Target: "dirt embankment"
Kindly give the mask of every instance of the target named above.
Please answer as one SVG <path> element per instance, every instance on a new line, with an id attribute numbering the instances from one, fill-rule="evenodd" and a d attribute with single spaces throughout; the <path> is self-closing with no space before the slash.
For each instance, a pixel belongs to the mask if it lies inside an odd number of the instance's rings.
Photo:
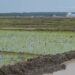
<path id="1" fill-rule="evenodd" d="M 62 64 L 66 61 L 68 61 L 72 59 L 75 59 L 75 51 L 69 51 L 71 52 L 66 52 L 61 54 L 51 55 L 47 55 L 36 57 L 38 58 L 28 59 L 25 63 L 25 61 L 18 63 L 14 65 L 10 65 L 1 67 L 0 70 L 0 75 L 43 75 L 45 73 L 52 73 L 56 71 L 61 70 L 66 68 L 65 64 Z"/>

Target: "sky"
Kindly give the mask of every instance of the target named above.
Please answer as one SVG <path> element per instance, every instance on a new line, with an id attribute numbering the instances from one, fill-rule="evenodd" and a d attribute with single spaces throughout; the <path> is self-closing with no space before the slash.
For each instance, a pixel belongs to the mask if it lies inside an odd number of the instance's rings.
<path id="1" fill-rule="evenodd" d="M 69 12 L 74 11 L 75 13 L 75 0 L 0 0 L 0 13 L 13 12 Z"/>

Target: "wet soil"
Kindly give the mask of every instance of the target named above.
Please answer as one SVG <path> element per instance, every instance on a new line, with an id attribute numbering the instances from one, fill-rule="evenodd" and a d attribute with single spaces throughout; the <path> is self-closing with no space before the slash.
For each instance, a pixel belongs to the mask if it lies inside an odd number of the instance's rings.
<path id="1" fill-rule="evenodd" d="M 0 68 L 0 75 L 41 75 L 49 73 L 51 73 L 55 72 L 59 70 L 66 69 L 66 65 L 64 64 L 63 63 L 72 59 L 75 59 L 75 51 L 69 51 L 71 52 L 66 52 L 61 54 L 51 55 L 45 55 L 37 57 L 32 59 L 28 59 L 27 61 L 23 61 L 13 65 L 4 66 Z"/>

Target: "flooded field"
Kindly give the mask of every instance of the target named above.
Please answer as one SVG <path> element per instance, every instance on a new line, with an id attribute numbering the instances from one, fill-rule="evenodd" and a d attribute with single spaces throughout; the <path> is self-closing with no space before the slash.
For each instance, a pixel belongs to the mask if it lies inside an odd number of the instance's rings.
<path id="1" fill-rule="evenodd" d="M 28 17 L 11 17 L 3 16 L 5 17 L 0 17 L 0 75 L 74 75 L 75 73 L 74 71 L 75 67 L 75 60 L 69 60 L 75 58 L 75 52 L 69 52 L 67 51 L 75 51 L 75 18 L 70 18 L 60 17 L 56 18 L 46 17 L 32 17 L 34 18 Z M 64 52 L 68 52 L 69 53 L 65 53 L 64 55 Z"/>
<path id="2" fill-rule="evenodd" d="M 25 53 L 21 54 L 22 53 L 16 53 L 10 52 L 12 53 L 6 52 L 7 53 L 3 52 L 4 53 L 0 52 L 0 67 L 4 65 L 12 64 L 23 61 L 24 60 L 25 61 L 30 58 L 36 57 L 36 55 L 33 55 Z"/>
<path id="3" fill-rule="evenodd" d="M 19 53 L 21 52 L 26 53 L 41 54 L 53 54 L 60 53 L 72 50 L 75 50 L 75 32 L 64 32 L 66 31 L 62 32 L 57 31 L 59 32 L 52 31 L 54 32 L 48 31 L 37 31 L 39 32 L 35 31 L 15 31 L 9 30 L 11 31 L 7 30 L 0 30 L 0 52 L 4 52 L 5 51 L 9 53 L 5 54 L 3 53 L 1 54 L 0 55 L 0 64 L 7 63 L 5 64 L 10 63 L 17 61 L 19 61 L 23 59 L 23 60 L 27 58 L 28 56 L 28 58 L 32 56 L 31 55 L 23 54 L 22 56 L 19 54 L 15 54 L 15 56 L 12 52 L 19 52 Z M 11 52 L 12 54 L 8 54 Z"/>
<path id="4" fill-rule="evenodd" d="M 75 50 L 75 32 L 58 32 L 44 31 L 38 31 L 40 32 L 34 31 L 6 31 L 0 30 L 0 51 L 6 51 L 21 52 L 28 52 L 38 54 L 54 54 L 59 52 L 60 53 L 65 51 L 74 50 Z"/>

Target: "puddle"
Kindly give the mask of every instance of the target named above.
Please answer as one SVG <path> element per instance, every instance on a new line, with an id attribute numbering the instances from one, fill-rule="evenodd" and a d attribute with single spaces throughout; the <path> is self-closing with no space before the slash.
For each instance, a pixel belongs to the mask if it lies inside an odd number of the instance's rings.
<path id="1" fill-rule="evenodd" d="M 75 60 L 73 60 L 63 63 L 66 64 L 66 69 L 64 70 L 59 71 L 55 72 L 52 74 L 42 74 L 45 75 L 75 75 Z"/>

